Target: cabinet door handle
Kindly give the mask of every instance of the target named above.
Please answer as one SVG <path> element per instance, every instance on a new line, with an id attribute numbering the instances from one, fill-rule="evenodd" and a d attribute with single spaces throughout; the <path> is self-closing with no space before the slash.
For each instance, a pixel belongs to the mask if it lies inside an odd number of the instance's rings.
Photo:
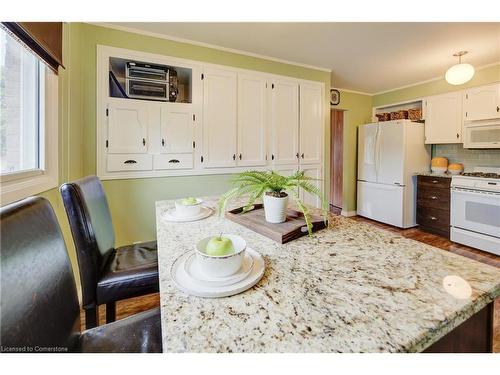
<path id="1" fill-rule="evenodd" d="M 239 160 L 242 160 L 242 155 L 240 152 L 239 156 Z"/>
<path id="2" fill-rule="evenodd" d="M 146 141 L 144 137 L 142 140 L 143 147 L 144 146 L 146 145 Z"/>
<path id="3" fill-rule="evenodd" d="M 500 108 L 498 105 L 496 108 L 497 113 L 498 112 L 500 112 Z"/>
<path id="4" fill-rule="evenodd" d="M 161 142 L 162 146 L 165 146 L 165 139 L 162 139 Z"/>
<path id="5" fill-rule="evenodd" d="M 124 160 L 124 164 L 135 164 L 138 162 L 135 160 L 130 159 L 125 161 Z"/>
<path id="6" fill-rule="evenodd" d="M 171 163 L 177 163 L 181 162 L 177 159 L 172 159 L 167 162 Z"/>
<path id="7" fill-rule="evenodd" d="M 432 180 L 432 183 L 435 184 L 439 182 L 438 180 Z"/>
<path id="8" fill-rule="evenodd" d="M 233 154 L 233 160 L 236 160 L 236 154 Z"/>
<path id="9" fill-rule="evenodd" d="M 430 216 L 429 218 L 434 221 L 438 219 L 437 218 L 433 216 Z"/>
<path id="10" fill-rule="evenodd" d="M 296 156 L 298 160 L 299 158 L 299 153 L 297 151 Z"/>
<path id="11" fill-rule="evenodd" d="M 274 154 L 273 153 L 271 159 L 274 160 L 275 158 Z"/>
<path id="12" fill-rule="evenodd" d="M 457 140 L 459 137 L 459 133 L 457 133 L 456 136 Z"/>
<path id="13" fill-rule="evenodd" d="M 304 153 L 302 153 L 301 156 L 302 159 L 304 159 Z"/>
<path id="14" fill-rule="evenodd" d="M 433 200 L 437 200 L 438 199 L 437 196 L 431 196 L 430 198 Z"/>

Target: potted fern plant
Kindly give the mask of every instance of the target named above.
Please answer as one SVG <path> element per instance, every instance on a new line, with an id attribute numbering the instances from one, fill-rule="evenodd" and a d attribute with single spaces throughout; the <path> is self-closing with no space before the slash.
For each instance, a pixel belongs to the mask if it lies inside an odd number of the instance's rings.
<path id="1" fill-rule="evenodd" d="M 311 216 L 308 208 L 299 197 L 298 190 L 299 188 L 320 198 L 322 203 L 323 215 L 326 221 L 326 202 L 320 190 L 312 183 L 315 179 L 305 176 L 304 171 L 299 171 L 289 176 L 283 176 L 273 171 L 246 171 L 235 176 L 232 181 L 234 186 L 231 190 L 222 195 L 219 201 L 219 214 L 222 216 L 229 200 L 243 196 L 248 196 L 248 200 L 242 211 L 244 212 L 250 210 L 257 199 L 263 198 L 264 209 L 266 221 L 272 223 L 281 223 L 286 221 L 286 212 L 289 195 L 294 200 L 299 210 L 303 213 L 309 234 L 312 234 L 312 225 Z"/>

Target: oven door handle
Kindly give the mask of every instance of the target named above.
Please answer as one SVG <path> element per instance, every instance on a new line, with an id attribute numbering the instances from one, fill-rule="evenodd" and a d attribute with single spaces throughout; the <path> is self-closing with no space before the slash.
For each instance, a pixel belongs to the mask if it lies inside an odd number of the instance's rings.
<path id="1" fill-rule="evenodd" d="M 500 192 L 482 191 L 468 189 L 453 187 L 451 188 L 452 192 L 460 192 L 472 195 L 481 196 L 500 196 Z"/>

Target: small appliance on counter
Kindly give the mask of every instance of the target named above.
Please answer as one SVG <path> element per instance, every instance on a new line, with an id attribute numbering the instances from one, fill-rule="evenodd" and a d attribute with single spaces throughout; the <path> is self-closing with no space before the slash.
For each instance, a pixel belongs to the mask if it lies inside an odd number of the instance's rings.
<path id="1" fill-rule="evenodd" d="M 431 161 L 431 170 L 433 173 L 442 174 L 446 173 L 448 169 L 448 159 L 443 157 L 433 157 Z"/>

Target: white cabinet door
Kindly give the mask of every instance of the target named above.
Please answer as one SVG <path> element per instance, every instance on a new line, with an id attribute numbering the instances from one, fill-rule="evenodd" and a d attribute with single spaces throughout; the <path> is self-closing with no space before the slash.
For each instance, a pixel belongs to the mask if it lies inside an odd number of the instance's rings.
<path id="1" fill-rule="evenodd" d="M 358 180 L 373 182 L 377 181 L 377 146 L 377 138 L 379 130 L 379 125 L 377 123 L 373 124 L 362 125 L 358 127 Z"/>
<path id="2" fill-rule="evenodd" d="M 404 171 L 405 149 L 405 124 L 401 121 L 391 121 L 379 124 L 377 168 L 377 182 L 384 184 L 397 185 L 404 185 Z"/>
<path id="3" fill-rule="evenodd" d="M 216 69 L 207 69 L 204 70 L 203 121 L 203 167 L 231 167 L 236 165 L 236 142 L 237 120 L 237 76 L 235 72 Z"/>
<path id="4" fill-rule="evenodd" d="M 272 133 L 272 158 L 275 164 L 292 164 L 297 162 L 299 154 L 298 149 L 299 126 L 298 91 L 298 83 L 293 81 L 282 81 L 274 80 L 271 84 L 270 112 Z"/>
<path id="5" fill-rule="evenodd" d="M 263 76 L 254 75 L 238 74 L 238 160 L 237 164 L 240 166 L 260 166 L 266 164 L 266 151 L 267 149 L 266 136 L 267 129 L 266 124 L 266 101 L 267 99 L 266 80 Z"/>
<path id="6" fill-rule="evenodd" d="M 139 101 L 122 99 L 109 100 L 108 105 L 108 146 L 107 153 L 147 153 L 147 142 L 149 111 L 148 103 L 144 103 Z"/>
<path id="7" fill-rule="evenodd" d="M 426 100 L 425 144 L 436 144 L 461 143 L 462 115 L 462 92 L 452 92 L 446 94 L 428 97 Z"/>
<path id="8" fill-rule="evenodd" d="M 500 84 L 493 84 L 466 90 L 463 97 L 464 103 L 464 120 L 467 121 L 500 118 Z"/>
<path id="9" fill-rule="evenodd" d="M 321 166 L 301 166 L 300 170 L 305 172 L 305 176 L 315 179 L 314 181 L 309 181 L 323 192 L 322 170 Z M 321 208 L 321 201 L 318 197 L 307 192 L 300 188 L 300 196 L 304 203 L 307 205 L 318 208 Z"/>
<path id="10" fill-rule="evenodd" d="M 161 153 L 193 153 L 194 129 L 194 114 L 191 105 L 187 104 L 179 104 L 169 103 L 161 107 Z"/>
<path id="11" fill-rule="evenodd" d="M 322 86 L 317 84 L 300 84 L 300 122 L 299 126 L 300 130 L 300 144 L 299 151 L 301 164 L 317 164 L 322 162 L 322 148 L 324 136 L 323 132 L 323 128 L 324 121 L 323 117 L 322 104 L 323 100 L 322 93 Z"/>

